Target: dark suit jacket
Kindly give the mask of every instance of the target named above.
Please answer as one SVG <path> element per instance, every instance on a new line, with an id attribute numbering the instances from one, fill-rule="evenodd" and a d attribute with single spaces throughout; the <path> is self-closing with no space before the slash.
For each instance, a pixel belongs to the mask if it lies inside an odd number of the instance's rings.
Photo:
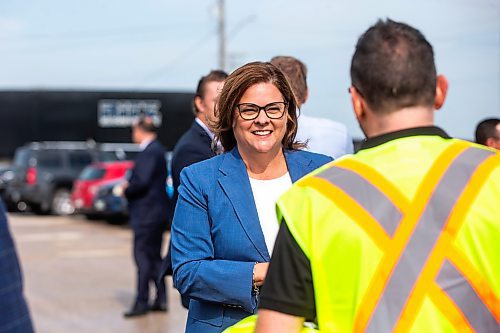
<path id="1" fill-rule="evenodd" d="M 10 234 L 3 205 L 0 201 L 0 332 L 19 333 L 32 333 L 33 329 L 28 308 L 25 300 L 23 296 L 22 279 L 21 272 L 13 241 Z"/>
<path id="2" fill-rule="evenodd" d="M 211 148 L 211 144 L 212 140 L 205 130 L 194 120 L 192 125 L 181 137 L 175 145 L 172 158 L 172 176 L 174 188 L 174 195 L 172 204 L 172 208 L 175 209 L 178 196 L 178 188 L 180 184 L 180 174 L 183 168 L 195 163 L 211 158 L 216 155 Z M 171 253 L 169 244 L 168 252 L 162 264 L 161 273 L 159 280 L 163 279 L 167 275 L 172 275 Z"/>
<path id="3" fill-rule="evenodd" d="M 129 210 L 131 227 L 136 231 L 138 231 L 149 226 L 163 224 L 167 225 L 169 210 L 168 199 L 165 186 L 167 174 L 167 168 L 165 158 L 165 150 L 162 144 L 158 141 L 154 140 L 141 152 L 137 155 L 131 177 L 129 181 L 129 185 L 125 192 L 125 195 L 129 203 Z"/>
<path id="4" fill-rule="evenodd" d="M 256 311 L 257 297 L 252 294 L 252 273 L 255 262 L 267 262 L 271 259 L 266 246 L 246 167 L 236 147 L 229 152 L 185 168 L 180 175 L 182 183 L 179 189 L 179 196 L 172 226 L 171 242 L 172 260 L 174 269 L 173 282 L 180 293 L 190 298 L 186 332 L 220 332 Z M 304 151 L 283 151 L 292 183 L 331 160 L 329 157 Z"/>
<path id="5" fill-rule="evenodd" d="M 178 194 L 177 190 L 180 184 L 180 174 L 183 168 L 197 162 L 199 162 L 215 156 L 215 154 L 211 148 L 211 144 L 212 140 L 205 130 L 195 121 L 194 121 L 191 127 L 183 134 L 174 147 L 172 159 L 172 178 L 175 191 L 174 194 L 174 206 L 176 202 Z"/>

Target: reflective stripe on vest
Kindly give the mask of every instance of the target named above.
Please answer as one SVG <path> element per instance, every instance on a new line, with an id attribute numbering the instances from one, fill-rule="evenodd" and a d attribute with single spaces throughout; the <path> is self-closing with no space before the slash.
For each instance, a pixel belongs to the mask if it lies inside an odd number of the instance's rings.
<path id="1" fill-rule="evenodd" d="M 369 214 L 377 223 L 367 226 L 361 225 L 369 234 L 377 237 L 376 243 L 381 244 L 386 253 L 364 297 L 356 317 L 355 332 L 386 332 L 410 329 L 425 296 L 436 290 L 442 291 L 452 301 L 466 328 L 478 332 L 492 332 L 499 331 L 500 303 L 485 283 L 469 283 L 470 277 L 461 272 L 453 255 L 448 256 L 447 251 L 451 248 L 453 239 L 443 236 L 444 231 L 454 236 L 462 223 L 467 210 L 456 213 L 457 202 L 465 198 L 471 199 L 471 191 L 478 190 L 481 186 L 469 186 L 473 179 L 481 185 L 485 177 L 474 177 L 488 159 L 499 158 L 492 152 L 455 143 L 440 156 L 423 181 L 412 203 L 395 201 L 393 193 L 399 193 L 394 187 L 378 188 L 371 184 L 369 178 L 356 171 L 368 167 L 351 168 L 353 161 L 342 162 L 311 177 L 325 180 L 345 193 Z M 347 213 L 354 208 L 338 206 Z M 316 188 L 317 183 L 312 178 L 310 184 Z M 376 228 L 381 228 L 384 232 L 372 231 Z"/>

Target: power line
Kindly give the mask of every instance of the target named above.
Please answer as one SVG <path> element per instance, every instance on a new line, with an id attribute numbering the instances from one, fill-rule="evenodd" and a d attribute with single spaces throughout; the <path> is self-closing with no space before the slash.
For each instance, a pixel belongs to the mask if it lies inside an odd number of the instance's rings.
<path id="1" fill-rule="evenodd" d="M 178 63 L 187 59 L 191 55 L 195 54 L 199 54 L 200 47 L 202 46 L 212 39 L 214 35 L 215 29 L 211 29 L 199 39 L 194 42 L 183 51 L 166 64 L 159 68 L 146 74 L 137 84 L 141 85 L 147 82 L 153 81 L 160 77 L 162 77 L 169 71 Z"/>

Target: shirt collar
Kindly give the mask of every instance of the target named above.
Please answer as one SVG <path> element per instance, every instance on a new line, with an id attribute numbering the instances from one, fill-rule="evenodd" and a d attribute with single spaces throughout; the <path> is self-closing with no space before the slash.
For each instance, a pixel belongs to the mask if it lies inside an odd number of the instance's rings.
<path id="1" fill-rule="evenodd" d="M 145 148 L 154 140 L 152 139 L 145 139 L 145 140 L 141 142 L 139 146 L 141 150 L 147 149 Z"/>
<path id="2" fill-rule="evenodd" d="M 420 127 L 410 128 L 383 134 L 373 137 L 366 139 L 362 141 L 359 150 L 367 149 L 372 148 L 396 139 L 413 136 L 439 136 L 443 138 L 449 139 L 451 138 L 445 131 L 438 127 L 434 126 L 428 126 L 426 127 Z"/>
<path id="3" fill-rule="evenodd" d="M 214 135 L 214 133 L 210 131 L 210 129 L 197 117 L 196 116 L 195 120 L 205 131 L 209 136 L 213 141 Z"/>

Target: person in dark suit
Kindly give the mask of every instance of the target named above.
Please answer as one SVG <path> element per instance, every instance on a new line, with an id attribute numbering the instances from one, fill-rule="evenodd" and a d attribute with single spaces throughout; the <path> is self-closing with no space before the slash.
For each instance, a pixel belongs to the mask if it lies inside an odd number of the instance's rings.
<path id="1" fill-rule="evenodd" d="M 135 302 L 130 310 L 123 315 L 127 318 L 146 314 L 149 310 L 154 311 L 167 311 L 167 300 L 166 287 L 163 281 L 156 281 L 161 265 L 161 258 L 162 236 L 167 227 L 169 212 L 169 205 L 165 185 L 167 174 L 164 146 L 156 139 L 156 128 L 151 118 L 142 116 L 132 127 L 132 133 L 133 141 L 139 144 L 143 150 L 137 155 L 129 182 L 125 186 L 125 195 L 129 204 L 130 224 L 134 234 L 134 257 L 137 268 L 137 293 Z M 156 298 L 150 306 L 149 302 L 149 285 L 151 281 L 156 282 Z"/>
<path id="2" fill-rule="evenodd" d="M 0 200 L 0 332 L 9 333 L 33 333 L 33 328 L 28 307 L 23 295 L 22 280 L 21 271 L 13 241 L 9 231 L 4 206 Z"/>
<path id="3" fill-rule="evenodd" d="M 172 164 L 172 175 L 174 190 L 174 194 L 172 206 L 174 208 L 177 201 L 178 193 L 178 188 L 180 184 L 180 174 L 182 169 L 192 164 L 215 156 L 215 152 L 212 148 L 212 142 L 214 135 L 210 128 L 210 124 L 216 121 L 214 111 L 216 99 L 226 77 L 227 73 L 220 70 L 213 70 L 199 79 L 193 103 L 193 111 L 196 117 L 191 126 L 181 137 L 176 144 L 173 151 Z M 163 280 L 166 275 L 172 275 L 171 254 L 169 245 L 169 250 L 163 262 L 160 280 Z M 182 305 L 187 308 L 189 301 L 187 297 L 182 297 Z"/>
<path id="4" fill-rule="evenodd" d="M 172 161 L 172 174 L 174 189 L 174 201 L 176 201 L 178 194 L 177 190 L 180 184 L 180 174 L 183 168 L 192 164 L 209 158 L 215 156 L 215 152 L 212 148 L 212 142 L 214 135 L 211 129 L 212 124 L 216 122 L 217 119 L 214 112 L 216 100 L 219 92 L 222 88 L 224 80 L 228 77 L 226 72 L 219 70 L 213 70 L 199 80 L 195 96 L 193 102 L 193 110 L 196 117 L 190 129 L 183 134 L 174 147 Z"/>
<path id="5" fill-rule="evenodd" d="M 224 148 L 224 154 L 191 165 L 181 171 L 181 183 L 171 231 L 171 245 L 174 286 L 184 295 L 190 298 L 186 332 L 218 333 L 256 311 L 260 287 L 264 282 L 276 235 L 279 228 L 275 214 L 275 200 L 298 179 L 333 159 L 329 157 L 300 150 L 304 145 L 295 141 L 297 126 L 297 106 L 295 97 L 289 84 L 283 73 L 271 63 L 255 62 L 241 67 L 228 76 L 217 101 L 216 113 L 218 120 L 214 129 Z"/>

